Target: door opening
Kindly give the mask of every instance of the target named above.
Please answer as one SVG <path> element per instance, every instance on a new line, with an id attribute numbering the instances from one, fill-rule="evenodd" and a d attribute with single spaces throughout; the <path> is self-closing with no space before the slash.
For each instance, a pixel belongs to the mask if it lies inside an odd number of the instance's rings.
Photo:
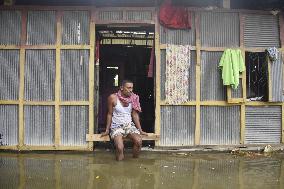
<path id="1" fill-rule="evenodd" d="M 125 79 L 133 81 L 134 85 L 134 93 L 138 94 L 140 98 L 140 102 L 142 110 L 140 114 L 140 120 L 142 128 L 145 132 L 152 133 L 154 132 L 155 113 L 154 86 L 154 62 L 151 63 L 151 55 L 154 57 L 154 50 L 152 49 L 154 44 L 154 26 L 123 28 L 116 27 L 98 26 L 96 29 L 96 37 L 100 40 L 99 51 L 99 63 L 100 67 L 99 78 L 99 106 L 98 123 L 97 134 L 105 131 L 106 124 L 107 104 L 107 98 L 109 95 L 118 91 L 121 81 Z M 152 61 L 155 60 L 153 57 Z"/>

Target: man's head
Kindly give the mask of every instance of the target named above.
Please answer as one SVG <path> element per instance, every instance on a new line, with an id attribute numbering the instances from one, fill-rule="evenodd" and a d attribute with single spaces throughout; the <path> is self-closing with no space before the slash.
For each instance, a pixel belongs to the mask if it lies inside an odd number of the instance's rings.
<path id="1" fill-rule="evenodd" d="M 133 82 L 129 80 L 124 80 L 121 82 L 120 89 L 123 96 L 127 97 L 131 96 L 133 89 Z"/>

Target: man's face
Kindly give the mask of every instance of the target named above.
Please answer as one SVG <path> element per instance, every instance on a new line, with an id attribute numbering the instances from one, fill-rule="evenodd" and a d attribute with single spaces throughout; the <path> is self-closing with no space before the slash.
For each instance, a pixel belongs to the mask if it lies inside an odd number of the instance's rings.
<path id="1" fill-rule="evenodd" d="M 121 92 L 124 96 L 128 97 L 131 96 L 133 89 L 133 83 L 125 83 L 124 85 L 120 87 Z"/>

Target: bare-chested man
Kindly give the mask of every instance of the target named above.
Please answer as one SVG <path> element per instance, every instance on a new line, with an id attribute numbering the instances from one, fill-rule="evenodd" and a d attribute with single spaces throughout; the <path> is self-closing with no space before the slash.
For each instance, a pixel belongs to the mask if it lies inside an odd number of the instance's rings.
<path id="1" fill-rule="evenodd" d="M 139 119 L 139 112 L 141 112 L 141 109 L 138 95 L 133 93 L 133 82 L 129 80 L 124 80 L 121 85 L 118 93 L 111 94 L 108 98 L 108 109 L 106 125 L 106 131 L 101 135 L 104 136 L 108 135 L 110 129 L 110 136 L 114 141 L 116 149 L 116 159 L 119 161 L 124 159 L 124 152 L 123 154 L 124 148 L 123 137 L 127 137 L 131 139 L 133 143 L 133 157 L 137 158 L 141 149 L 142 144 L 142 140 L 141 135 L 146 135 L 148 134 L 142 131 Z"/>

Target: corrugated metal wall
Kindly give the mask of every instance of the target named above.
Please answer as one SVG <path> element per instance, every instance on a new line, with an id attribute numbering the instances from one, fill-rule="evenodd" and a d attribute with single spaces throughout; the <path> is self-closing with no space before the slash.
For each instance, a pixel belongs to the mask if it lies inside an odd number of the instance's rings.
<path id="1" fill-rule="evenodd" d="M 189 90 L 188 92 L 190 101 L 194 101 L 196 98 L 196 67 L 195 69 L 196 63 L 196 51 L 191 51 L 191 60 L 189 72 Z M 165 91 L 166 73 L 165 75 L 166 69 L 166 50 L 161 50 L 161 88 L 161 100 L 165 100 Z"/>
<path id="2" fill-rule="evenodd" d="M 25 180 L 25 188 L 33 189 L 44 188 L 56 188 L 56 182 L 50 182 L 56 180 L 55 175 L 54 169 L 55 165 L 54 160 L 47 159 L 41 158 L 43 159 L 30 158 L 26 158 L 24 159 L 25 173 L 24 172 Z"/>
<path id="3" fill-rule="evenodd" d="M 65 101 L 80 100 L 88 100 L 89 96 L 89 84 L 88 86 L 89 80 L 89 51 L 87 50 L 62 50 L 61 53 L 61 100 Z"/>
<path id="4" fill-rule="evenodd" d="M 193 106 L 183 107 L 185 106 L 162 106 L 161 109 L 161 136 L 160 140 L 161 146 L 189 146 L 194 144 L 195 124 L 195 107 Z"/>
<path id="5" fill-rule="evenodd" d="M 201 54 L 201 100 L 204 101 L 208 100 L 225 101 L 226 99 L 226 87 L 224 86 L 223 85 L 221 77 L 222 77 L 221 71 L 218 67 L 220 59 L 222 55 L 222 52 L 208 52 L 202 51 Z"/>
<path id="6" fill-rule="evenodd" d="M 201 44 L 202 46 L 219 47 L 239 47 L 240 35 L 239 17 L 238 13 L 227 13 L 207 12 L 203 12 L 201 13 L 200 14 L 201 18 L 200 19 L 200 27 L 201 35 L 200 33 L 201 40 Z"/>
<path id="7" fill-rule="evenodd" d="M 28 50 L 26 51 L 25 74 L 25 100 L 32 101 L 53 101 L 55 97 L 55 50 Z"/>
<path id="8" fill-rule="evenodd" d="M 185 45 L 190 45 L 195 46 L 196 41 L 195 28 L 195 23 L 194 21 L 195 17 L 193 13 L 191 14 L 192 22 L 192 26 L 190 30 L 184 30 L 172 29 L 168 29 L 162 26 L 160 26 L 160 43 L 165 44 Z"/>
<path id="9" fill-rule="evenodd" d="M 281 183 L 282 181 L 278 182 L 274 182 L 276 181 L 274 180 L 279 178 L 283 179 L 283 177 L 281 177 L 281 161 L 278 160 L 280 159 L 276 159 L 269 157 L 265 158 L 256 158 L 249 160 L 244 161 L 242 175 L 242 177 L 244 189 L 259 188 L 283 188 Z M 264 178 L 262 182 L 261 183 L 258 175 L 260 175 Z"/>
<path id="10" fill-rule="evenodd" d="M 230 178 L 238 178 L 239 176 L 239 164 L 240 164 L 238 160 L 224 159 L 219 160 L 213 159 L 215 160 L 200 160 L 199 162 L 198 177 L 198 187 L 201 188 L 214 188 L 216 187 L 216 183 L 218 183 L 218 187 L 216 188 L 222 188 L 239 189 L 239 180 L 237 179 L 227 179 Z"/>
<path id="11" fill-rule="evenodd" d="M 0 50 L 0 100 L 18 100 L 19 94 L 19 50 Z"/>
<path id="12" fill-rule="evenodd" d="M 244 37 L 244 43 L 246 47 L 280 47 L 279 26 L 278 16 L 268 15 L 248 14 L 246 15 L 245 16 Z"/>
<path id="13" fill-rule="evenodd" d="M 18 106 L 16 105 L 0 105 L 0 146 L 5 145 L 3 146 L 10 145 L 17 145 L 18 143 Z"/>
<path id="14" fill-rule="evenodd" d="M 240 140 L 240 106 L 201 106 L 201 133 L 201 139 L 200 144 L 205 145 L 232 144 L 239 144 Z"/>
<path id="15" fill-rule="evenodd" d="M 19 11 L 0 11 L 0 34 L 0 45 L 16 45 L 20 44 L 21 28 L 21 12 Z"/>
<path id="16" fill-rule="evenodd" d="M 134 10 L 136 11 L 126 11 L 125 15 L 126 14 L 125 18 L 126 17 L 125 19 L 128 20 L 134 20 L 132 21 L 139 20 L 152 20 L 152 12 L 150 11 L 138 11 Z"/>
<path id="17" fill-rule="evenodd" d="M 251 106 L 247 106 L 246 109 L 246 122 L 245 139 L 245 143 L 248 144 L 255 144 L 276 143 L 280 143 L 281 137 L 281 121 L 282 115 L 281 106 L 263 106 L 259 107 Z"/>
<path id="18" fill-rule="evenodd" d="M 24 120 L 25 136 L 24 140 L 26 145 L 45 146 L 54 144 L 54 134 L 55 116 L 54 107 L 52 106 L 25 106 L 24 109 Z"/>
<path id="19" fill-rule="evenodd" d="M 48 45 L 55 44 L 56 40 L 56 12 L 54 11 L 30 11 L 28 12 L 27 23 L 27 44 L 30 45 L 36 45 L 43 44 Z"/>
<path id="20" fill-rule="evenodd" d="M 270 75 L 272 87 L 272 97 L 271 101 L 274 102 L 282 102 L 284 101 L 283 96 L 284 93 L 283 88 L 283 66 L 282 53 L 278 53 L 278 60 L 270 64 Z"/>
<path id="21" fill-rule="evenodd" d="M 99 11 L 98 16 L 99 19 L 102 20 L 123 20 L 123 11 Z"/>
<path id="22" fill-rule="evenodd" d="M 18 188 L 20 184 L 20 178 L 18 162 L 18 157 L 5 157 L 1 156 L 1 175 L 0 179 L 1 187 L 4 188 L 8 189 L 11 188 Z"/>
<path id="23" fill-rule="evenodd" d="M 89 44 L 89 39 L 90 23 L 89 25 L 90 20 L 90 16 L 88 11 L 65 11 L 63 16 L 62 25 L 62 44 L 67 45 Z"/>
<path id="24" fill-rule="evenodd" d="M 239 85 L 237 89 L 233 89 L 231 90 L 232 92 L 232 98 L 243 98 L 243 92 L 242 88 L 243 90 L 242 85 L 242 79 L 239 79 Z"/>
<path id="25" fill-rule="evenodd" d="M 89 128 L 89 115 L 88 106 L 62 106 L 61 109 L 61 119 L 60 117 L 61 125 L 61 144 L 65 146 L 82 146 L 87 144 L 86 139 L 86 133 L 87 135 Z"/>

